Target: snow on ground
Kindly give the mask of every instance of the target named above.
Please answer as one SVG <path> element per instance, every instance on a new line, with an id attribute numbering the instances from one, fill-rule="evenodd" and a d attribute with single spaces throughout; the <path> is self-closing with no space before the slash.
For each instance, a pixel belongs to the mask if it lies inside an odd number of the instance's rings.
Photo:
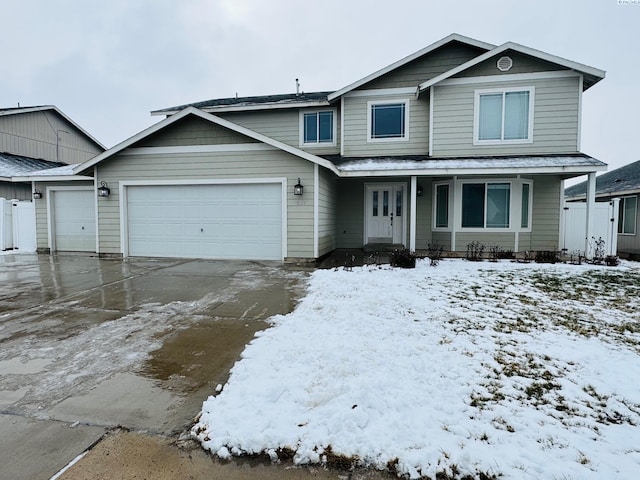
<path id="1" fill-rule="evenodd" d="M 415 270 L 369 267 L 335 271 L 319 270 L 312 274 L 307 295 L 292 314 L 272 318 L 273 327 L 259 334 L 246 348 L 223 390 L 204 402 L 202 416 L 192 431 L 204 447 L 221 457 L 264 452 L 276 459 L 279 452 L 294 450 L 296 463 L 322 462 L 329 451 L 381 469 L 393 464 L 398 472 L 414 478 L 445 472 L 453 477 L 483 473 L 510 479 L 635 479 L 640 469 L 640 270 L 628 262 L 617 268 L 588 266 L 499 263 L 444 260 L 436 268 L 421 260 Z"/>

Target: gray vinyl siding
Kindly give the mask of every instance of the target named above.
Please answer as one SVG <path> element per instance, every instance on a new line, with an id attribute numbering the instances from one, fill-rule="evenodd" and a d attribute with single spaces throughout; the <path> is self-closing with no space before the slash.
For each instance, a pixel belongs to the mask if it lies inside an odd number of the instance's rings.
<path id="1" fill-rule="evenodd" d="M 337 205 L 338 205 L 336 222 L 337 228 L 337 248 L 362 248 L 364 235 L 364 185 L 365 181 L 362 179 L 340 179 L 337 183 Z"/>
<path id="2" fill-rule="evenodd" d="M 538 72 L 555 71 L 564 69 L 555 64 L 520 53 L 509 50 L 480 63 L 455 75 L 454 78 L 483 76 L 492 75 L 507 75 L 525 73 Z M 497 69 L 497 62 L 502 56 L 507 56 L 511 58 L 513 62 L 512 68 L 504 73 Z"/>
<path id="3" fill-rule="evenodd" d="M 336 222 L 337 206 L 336 202 L 337 184 L 337 178 L 333 173 L 326 169 L 319 167 L 318 216 L 318 255 L 322 256 L 330 252 L 335 249 L 337 244 L 336 233 Z"/>
<path id="4" fill-rule="evenodd" d="M 360 87 L 360 89 L 375 89 L 409 87 L 415 87 L 421 83 L 430 79 L 468 61 L 484 52 L 483 50 L 456 42 L 452 42 L 421 57 Z"/>
<path id="5" fill-rule="evenodd" d="M 627 253 L 640 254 L 640 206 L 638 203 L 640 200 L 640 196 L 636 196 L 636 227 L 634 235 L 626 234 L 618 234 L 617 239 L 617 248 L 619 253 Z"/>
<path id="6" fill-rule="evenodd" d="M 463 156 L 531 154 L 576 153 L 577 149 L 579 110 L 579 80 L 577 76 L 526 81 L 440 86 L 434 87 L 433 130 L 433 156 Z M 474 111 L 474 92 L 478 89 L 513 87 L 535 86 L 534 100 L 533 143 L 496 145 L 473 145 Z"/>
<path id="7" fill-rule="evenodd" d="M 49 110 L 11 115 L 0 116 L 0 151 L 28 157 L 61 162 L 71 164 L 83 162 L 102 152 L 101 148 L 79 131 L 70 123 L 54 111 Z"/>
<path id="8" fill-rule="evenodd" d="M 120 205 L 119 182 L 129 180 L 195 180 L 287 177 L 287 240 L 288 244 L 287 257 L 296 258 L 313 258 L 313 164 L 284 152 L 274 149 L 261 151 L 148 155 L 118 155 L 104 162 L 98 167 L 97 174 L 98 181 L 106 181 L 111 191 L 110 197 L 98 199 L 98 220 L 100 236 L 99 251 L 104 254 L 118 254 L 123 252 L 120 242 Z M 299 177 L 304 187 L 304 197 L 294 197 L 292 188 L 297 182 Z"/>
<path id="9" fill-rule="evenodd" d="M 47 187 L 92 187 L 94 182 L 88 181 L 67 181 L 63 182 L 36 182 L 34 187 L 44 194 L 41 199 L 33 200 L 35 203 L 36 225 L 36 248 L 40 251 L 49 249 L 48 214 L 48 196 Z"/>
<path id="10" fill-rule="evenodd" d="M 441 245 L 444 251 L 452 251 L 451 244 L 451 232 L 446 232 L 434 231 L 432 234 L 432 242 L 436 245 Z"/>
<path id="11" fill-rule="evenodd" d="M 541 250 L 557 250 L 559 246 L 560 214 L 560 206 L 562 181 L 560 177 L 551 175 L 549 176 L 533 176 L 533 183 L 532 229 L 529 247 L 521 237 L 519 247 L 521 251 L 528 250 L 536 251 Z"/>
<path id="12" fill-rule="evenodd" d="M 421 250 L 426 249 L 429 243 L 433 242 L 432 225 L 432 205 L 433 201 L 432 180 L 427 178 L 417 178 L 417 184 L 423 187 L 423 197 L 416 197 L 416 249 Z M 408 202 L 410 202 L 410 196 L 408 196 Z"/>
<path id="13" fill-rule="evenodd" d="M 0 182 L 0 198 L 3 198 L 7 200 L 11 200 L 15 199 L 20 200 L 32 200 L 31 183 L 18 183 Z"/>
<path id="14" fill-rule="evenodd" d="M 344 156 L 414 155 L 428 155 L 429 143 L 429 103 L 428 96 L 424 95 L 417 99 L 411 94 L 395 96 L 344 97 Z M 373 142 L 367 142 L 368 102 L 396 100 L 409 99 L 409 122 L 408 127 L 409 139 L 405 141 Z"/>
<path id="15" fill-rule="evenodd" d="M 167 127 L 161 131 L 144 139 L 136 144 L 135 147 L 146 147 L 151 146 L 155 147 L 178 146 L 203 145 L 215 145 L 257 143 L 257 140 L 220 126 L 216 125 L 211 122 L 195 116 L 190 116 L 185 118 L 181 121 Z"/>
<path id="16" fill-rule="evenodd" d="M 234 112 L 217 114 L 221 117 L 261 134 L 316 155 L 340 154 L 340 110 L 336 107 L 320 107 L 300 110 L 296 109 L 289 109 L 266 111 Z M 304 147 L 300 146 L 300 111 L 307 112 L 315 111 L 330 110 L 335 108 L 336 114 L 333 119 L 336 124 L 337 136 L 335 146 Z"/>
<path id="17" fill-rule="evenodd" d="M 479 242 L 485 245 L 484 255 L 488 257 L 490 247 L 497 245 L 497 246 L 506 251 L 513 251 L 515 247 L 515 233 L 511 232 L 506 232 L 502 233 L 498 232 L 462 232 L 458 231 L 456 234 L 456 246 L 455 251 L 466 252 L 468 244 L 472 242 Z"/>

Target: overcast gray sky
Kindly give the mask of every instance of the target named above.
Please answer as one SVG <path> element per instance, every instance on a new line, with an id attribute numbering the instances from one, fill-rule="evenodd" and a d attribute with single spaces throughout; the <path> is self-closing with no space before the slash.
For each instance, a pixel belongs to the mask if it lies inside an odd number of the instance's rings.
<path id="1" fill-rule="evenodd" d="M 0 107 L 54 104 L 109 148 L 162 119 L 148 115 L 151 110 L 213 98 L 295 92 L 295 78 L 299 78 L 304 91 L 336 90 L 454 32 L 498 45 L 509 40 L 607 71 L 607 78 L 587 91 L 583 99 L 582 150 L 616 168 L 640 158 L 640 95 L 637 88 L 640 71 L 640 0 L 439 0 L 322 0 L 318 2 L 285 0 L 0 0 L 2 69 L 0 75 Z"/>

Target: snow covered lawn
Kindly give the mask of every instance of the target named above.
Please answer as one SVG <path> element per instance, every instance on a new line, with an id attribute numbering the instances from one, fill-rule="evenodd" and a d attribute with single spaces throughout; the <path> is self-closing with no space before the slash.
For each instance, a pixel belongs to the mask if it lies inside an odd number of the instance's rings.
<path id="1" fill-rule="evenodd" d="M 318 270 L 311 275 L 307 294 L 292 314 L 272 318 L 273 327 L 260 333 L 246 348 L 224 388 L 204 402 L 202 416 L 192 431 L 205 448 L 222 457 L 263 452 L 273 458 L 294 451 L 296 463 L 323 462 L 330 455 L 342 455 L 360 464 L 390 469 L 413 478 L 436 476 L 437 471 L 455 478 L 485 475 L 511 479 L 636 479 L 640 470 L 640 270 L 630 262 L 616 268 L 588 266 L 520 264 L 444 260 L 436 268 L 421 260 L 414 270 L 366 267 L 345 271 Z"/>

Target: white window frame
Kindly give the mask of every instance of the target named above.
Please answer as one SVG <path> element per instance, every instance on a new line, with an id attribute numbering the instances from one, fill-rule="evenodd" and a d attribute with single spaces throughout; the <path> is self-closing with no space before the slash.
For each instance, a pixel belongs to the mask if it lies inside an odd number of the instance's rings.
<path id="1" fill-rule="evenodd" d="M 634 228 L 633 233 L 625 233 L 624 231 L 618 232 L 618 235 L 631 236 L 635 236 L 637 233 L 637 224 L 638 210 L 639 206 L 638 203 L 640 199 L 640 195 L 628 195 L 630 196 L 620 197 L 619 207 L 621 212 L 623 213 L 622 217 L 619 217 L 618 222 L 619 225 L 622 225 L 622 231 L 624 228 L 624 222 L 625 204 L 627 199 L 632 198 L 636 198 L 636 209 L 634 218 L 633 222 Z"/>
<path id="2" fill-rule="evenodd" d="M 367 104 L 367 142 L 372 143 L 404 142 L 409 141 L 409 136 L 410 126 L 409 122 L 410 116 L 410 98 L 398 98 L 396 99 L 368 101 Z M 376 138 L 372 138 L 372 112 L 373 106 L 384 105 L 388 105 L 390 104 L 404 104 L 404 134 L 400 137 Z"/>
<path id="3" fill-rule="evenodd" d="M 333 109 L 300 110 L 299 115 L 299 143 L 300 147 L 311 148 L 334 147 L 337 145 L 337 109 L 333 108 Z M 322 113 L 325 112 L 331 112 L 333 117 L 332 122 L 332 142 L 322 142 L 318 141 L 314 142 L 305 142 L 305 125 L 304 118 L 306 114 L 315 114 Z"/>
<path id="4" fill-rule="evenodd" d="M 448 232 L 452 231 L 454 206 L 454 185 L 452 181 L 443 181 L 439 182 L 434 182 L 432 188 L 433 201 L 432 204 L 432 216 L 433 222 L 432 227 L 434 231 Z M 449 187 L 448 198 L 448 223 L 446 227 L 441 227 L 437 226 L 437 199 L 438 201 L 437 192 L 438 186 L 442 186 L 445 185 Z"/>
<path id="5" fill-rule="evenodd" d="M 479 179 L 462 179 L 456 180 L 454 196 L 455 200 L 455 223 L 454 227 L 456 232 L 471 232 L 512 233 L 519 232 L 523 233 L 532 232 L 533 216 L 533 180 L 528 179 L 510 178 L 481 178 Z M 495 227 L 462 227 L 462 189 L 463 184 L 485 184 L 485 205 L 483 215 L 483 221 L 486 226 L 486 184 L 510 184 L 509 227 L 505 228 Z M 529 184 L 529 203 L 528 207 L 529 221 L 527 227 L 521 227 L 522 193 L 522 184 Z M 439 231 L 447 231 L 440 227 Z"/>
<path id="6" fill-rule="evenodd" d="M 535 86 L 523 86 L 521 87 L 511 87 L 484 89 L 478 89 L 474 91 L 474 114 L 473 145 L 499 145 L 522 144 L 528 144 L 533 143 L 534 106 Z M 528 133 L 526 139 L 513 139 L 507 140 L 501 139 L 479 140 L 480 120 L 480 96 L 490 94 L 503 94 L 502 111 L 502 130 L 501 137 L 504 137 L 505 94 L 511 92 L 524 92 L 529 91 L 529 104 Z"/>

